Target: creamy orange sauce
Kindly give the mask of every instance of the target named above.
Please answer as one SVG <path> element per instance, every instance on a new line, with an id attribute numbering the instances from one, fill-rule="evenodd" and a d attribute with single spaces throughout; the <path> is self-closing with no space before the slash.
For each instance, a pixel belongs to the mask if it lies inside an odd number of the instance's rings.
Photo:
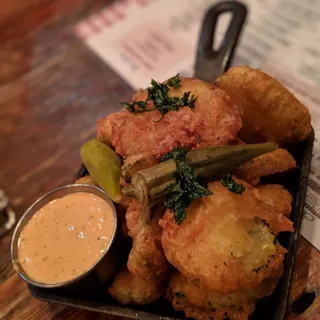
<path id="1" fill-rule="evenodd" d="M 63 282 L 76 277 L 88 270 L 102 255 L 110 241 L 114 231 L 114 219 L 111 206 L 101 198 L 91 193 L 77 192 L 52 201 L 37 211 L 21 232 L 18 242 L 18 259 L 22 267 L 30 278 L 38 282 L 49 284 L 54 284 Z"/>

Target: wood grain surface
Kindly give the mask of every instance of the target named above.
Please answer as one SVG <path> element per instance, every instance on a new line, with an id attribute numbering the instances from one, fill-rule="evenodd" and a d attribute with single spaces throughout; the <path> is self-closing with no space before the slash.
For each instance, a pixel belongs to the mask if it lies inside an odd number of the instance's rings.
<path id="1" fill-rule="evenodd" d="M 0 93 L 0 187 L 9 195 L 11 203 L 19 218 L 27 207 L 37 198 L 51 189 L 72 182 L 80 164 L 79 149 L 83 142 L 95 135 L 97 117 L 118 110 L 120 101 L 129 100 L 132 92 L 129 86 L 107 66 L 103 63 L 71 33 L 71 25 L 89 13 L 99 9 L 111 1 L 91 0 L 2 0 L 0 4 Z M 46 303 L 33 298 L 30 294 L 25 283 L 14 273 L 11 266 L 9 249 L 12 232 L 0 239 L 0 319 L 78 319 L 116 319 L 116 317 Z M 307 292 L 320 292 L 320 253 L 305 240 L 301 239 L 291 298 L 291 303 Z M 288 319 L 311 320 L 320 319 L 320 296 L 313 303 L 303 314 L 297 315 L 292 312 L 288 315 Z"/>

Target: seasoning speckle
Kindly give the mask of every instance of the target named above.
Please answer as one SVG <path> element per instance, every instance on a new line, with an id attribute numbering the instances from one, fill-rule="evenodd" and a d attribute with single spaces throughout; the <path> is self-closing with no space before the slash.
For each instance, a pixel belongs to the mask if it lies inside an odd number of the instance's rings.
<path id="1" fill-rule="evenodd" d="M 78 193 L 71 194 L 48 203 L 37 212 L 22 230 L 18 243 L 18 258 L 28 276 L 36 281 L 42 282 L 48 284 L 54 284 L 67 281 L 84 272 L 94 265 L 105 250 L 109 243 L 114 231 L 114 221 L 112 209 L 108 203 L 94 194 L 78 192 Z"/>

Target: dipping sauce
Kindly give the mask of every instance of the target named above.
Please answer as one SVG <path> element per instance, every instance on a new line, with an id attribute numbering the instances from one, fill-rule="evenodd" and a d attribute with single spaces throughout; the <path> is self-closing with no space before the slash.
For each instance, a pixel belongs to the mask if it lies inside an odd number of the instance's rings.
<path id="1" fill-rule="evenodd" d="M 96 263 L 104 252 L 110 242 L 114 232 L 114 219 L 112 207 L 103 199 L 93 194 L 84 192 L 77 192 L 65 196 L 52 201 L 47 204 L 37 211 L 23 229 L 18 240 L 18 259 L 23 269 L 32 280 L 48 284 L 55 284 L 64 282 L 72 279 L 87 271 L 90 267 Z"/>

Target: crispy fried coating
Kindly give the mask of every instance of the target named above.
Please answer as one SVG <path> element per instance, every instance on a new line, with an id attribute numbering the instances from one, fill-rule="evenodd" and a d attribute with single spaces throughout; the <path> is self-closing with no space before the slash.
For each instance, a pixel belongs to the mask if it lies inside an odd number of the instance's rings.
<path id="1" fill-rule="evenodd" d="M 258 185 L 257 188 L 259 190 L 259 194 L 262 200 L 269 205 L 274 208 L 274 211 L 278 213 L 278 212 L 282 214 L 287 217 L 289 217 L 291 212 L 292 206 L 292 201 L 293 199 L 290 193 L 283 186 L 275 184 L 268 184 L 266 185 Z"/>
<path id="2" fill-rule="evenodd" d="M 193 306 L 189 304 L 185 301 L 181 301 L 176 298 L 172 303 L 175 310 L 180 311 L 184 311 L 187 318 L 192 318 L 198 320 L 224 320 L 228 319 L 233 320 L 247 320 L 249 315 L 253 312 L 254 308 L 253 304 L 247 307 L 236 312 L 231 312 L 216 311 L 204 310 Z"/>
<path id="3" fill-rule="evenodd" d="M 244 184 L 245 190 L 242 195 L 232 193 L 218 181 L 209 183 L 208 187 L 213 195 L 193 201 L 186 211 L 187 217 L 180 226 L 176 224 L 171 210 L 167 210 L 164 217 L 160 222 L 163 229 L 161 239 L 162 247 L 169 262 L 174 266 L 185 276 L 198 280 L 208 289 L 220 293 L 229 293 L 243 289 L 256 288 L 278 269 L 284 258 L 285 249 L 276 242 L 274 233 L 293 230 L 292 222 L 282 215 L 273 213 L 275 209 L 261 200 L 258 190 L 247 183 L 238 179 L 234 178 L 239 183 Z"/>
<path id="4" fill-rule="evenodd" d="M 211 315 L 215 320 L 224 319 L 228 317 L 231 319 L 246 319 L 253 312 L 256 301 L 261 298 L 270 295 L 276 287 L 279 279 L 283 273 L 283 265 L 280 265 L 277 271 L 273 274 L 271 278 L 265 279 L 258 288 L 238 291 L 228 294 L 223 294 L 215 293 L 207 289 L 199 283 L 199 281 L 188 278 L 184 276 L 179 272 L 175 272 L 171 278 L 167 289 L 166 296 L 173 304 L 174 308 L 177 310 L 185 311 L 189 314 L 191 312 L 196 315 L 195 319 L 201 319 L 201 314 L 205 315 L 209 318 Z"/>
<path id="5" fill-rule="evenodd" d="M 131 238 L 132 238 L 138 234 L 140 229 L 146 224 L 146 220 L 148 220 L 149 219 L 150 211 L 146 208 L 134 198 L 129 200 L 131 201 L 128 204 L 126 215 L 126 221 L 128 229 L 128 233 Z"/>
<path id="6" fill-rule="evenodd" d="M 124 268 L 117 274 L 111 286 L 108 291 L 119 303 L 124 304 L 130 304 L 132 303 L 142 305 L 148 304 L 160 297 L 163 291 L 163 285 L 155 281 L 145 280 L 141 279 L 130 273 L 128 269 Z"/>
<path id="7" fill-rule="evenodd" d="M 112 145 L 117 153 L 126 158 L 126 163 L 131 163 L 130 158 L 134 156 L 135 162 L 139 159 L 153 155 L 157 158 L 172 150 L 173 147 L 182 146 L 187 146 L 191 148 L 201 148 L 209 146 L 225 145 L 233 141 L 241 127 L 242 122 L 240 114 L 236 105 L 232 103 L 229 96 L 222 90 L 209 83 L 197 79 L 180 77 L 181 81 L 181 87 L 177 89 L 170 88 L 169 96 L 182 97 L 185 92 L 191 92 L 190 97 L 193 93 L 197 98 L 194 108 L 184 107 L 176 111 L 171 111 L 167 113 L 161 121 L 158 121 L 161 117 L 160 111 L 156 111 L 133 114 L 125 110 L 108 115 L 105 119 L 98 119 L 98 137 L 108 143 Z M 145 101 L 148 96 L 146 90 L 139 90 L 133 97 L 133 101 Z M 154 108 L 153 102 L 149 100 L 147 108 Z"/>
<path id="8" fill-rule="evenodd" d="M 90 175 L 86 175 L 86 176 L 80 178 L 75 181 L 75 184 L 86 184 L 95 186 L 97 185 Z"/>
<path id="9" fill-rule="evenodd" d="M 127 225 L 129 233 L 133 240 L 133 245 L 128 258 L 127 267 L 134 275 L 146 280 L 159 279 L 163 280 L 168 276 L 169 268 L 169 264 L 164 254 L 161 244 L 161 229 L 158 223 L 159 217 L 163 215 L 164 208 L 160 206 L 153 212 L 150 212 L 150 209 L 143 206 L 136 200 L 132 200 L 131 204 L 130 204 L 126 214 Z M 153 214 L 153 216 L 150 221 L 150 214 Z"/>
<path id="10" fill-rule="evenodd" d="M 238 106 L 242 115 L 243 125 L 239 133 L 239 137 L 247 143 L 269 141 L 274 141 L 280 145 L 296 143 L 306 138 L 311 129 L 311 117 L 307 108 L 295 98 L 293 94 L 275 79 L 261 71 L 245 66 L 237 66 L 232 68 L 226 73 L 216 80 L 216 85 L 225 91 Z"/>
<path id="11" fill-rule="evenodd" d="M 140 154 L 135 156 L 132 156 L 127 159 L 124 160 L 124 163 L 121 169 L 121 174 L 122 178 L 126 181 L 130 181 L 133 175 L 137 172 L 141 170 L 149 168 L 155 165 L 159 162 L 154 155 L 150 155 L 146 157 L 141 158 Z"/>
<path id="12" fill-rule="evenodd" d="M 296 167 L 296 162 L 292 155 L 285 149 L 280 148 L 274 151 L 260 156 L 241 166 L 235 170 L 236 176 L 248 182 L 253 185 L 259 184 L 261 177 L 266 176 L 277 173 L 284 172 L 288 170 Z"/>

